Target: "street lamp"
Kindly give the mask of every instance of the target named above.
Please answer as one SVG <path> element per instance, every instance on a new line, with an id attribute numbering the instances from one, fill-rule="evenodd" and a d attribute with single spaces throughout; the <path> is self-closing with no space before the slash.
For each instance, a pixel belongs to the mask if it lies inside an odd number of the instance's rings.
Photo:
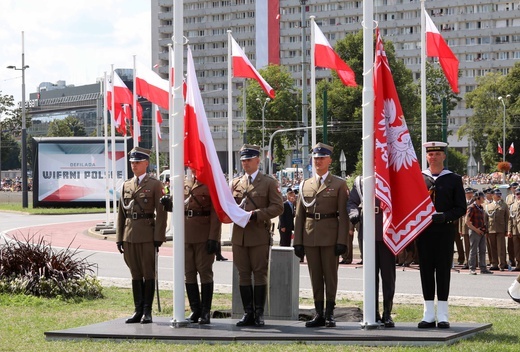
<path id="1" fill-rule="evenodd" d="M 265 109 L 266 105 L 271 99 L 268 97 L 266 97 L 264 102 L 262 106 L 262 166 L 265 167 L 264 146 L 265 148 Z M 262 105 L 261 100 L 260 98 L 256 98 L 256 102 L 257 100 Z M 271 172 L 271 170 L 268 171 Z"/>
<path id="2" fill-rule="evenodd" d="M 27 150 L 26 141 L 27 137 L 26 132 L 26 121 L 25 90 L 25 69 L 29 68 L 29 66 L 25 65 L 24 50 L 24 33 L 22 30 L 22 64 L 21 68 L 11 65 L 6 67 L 9 69 L 19 70 L 22 71 L 22 99 L 21 103 L 22 115 L 21 145 L 22 155 L 21 159 L 22 185 L 22 207 L 27 209 L 28 205 L 28 196 L 27 173 Z"/>
<path id="3" fill-rule="evenodd" d="M 506 141 L 506 106 L 504 100 L 502 96 L 499 96 L 498 99 L 502 103 L 503 107 L 503 146 L 502 151 L 503 157 L 503 161 L 505 161 Z M 507 93 L 506 98 L 508 98 L 512 95 L 508 94 Z"/>

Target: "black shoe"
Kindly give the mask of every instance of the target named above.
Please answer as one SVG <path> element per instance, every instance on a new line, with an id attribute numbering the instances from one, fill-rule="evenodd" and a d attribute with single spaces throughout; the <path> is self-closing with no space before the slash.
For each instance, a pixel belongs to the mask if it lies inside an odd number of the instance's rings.
<path id="1" fill-rule="evenodd" d="M 344 259 L 338 263 L 341 264 L 351 264 L 351 261 L 346 261 L 348 260 Z"/>
<path id="2" fill-rule="evenodd" d="M 435 321 L 431 322 L 422 321 L 418 323 L 418 328 L 434 328 L 436 327 L 436 323 Z"/>
<path id="3" fill-rule="evenodd" d="M 228 259 L 222 256 L 219 256 L 215 259 L 218 261 L 227 261 Z"/>
<path id="4" fill-rule="evenodd" d="M 461 269 L 465 270 L 469 269 L 469 267 L 466 263 L 466 265 L 463 265 Z"/>
<path id="5" fill-rule="evenodd" d="M 355 263 L 358 265 L 362 265 L 363 264 L 363 260 L 359 261 L 361 262 Z"/>
<path id="6" fill-rule="evenodd" d="M 130 318 L 126 319 L 125 323 L 128 324 L 136 323 L 140 323 L 143 315 L 142 311 L 136 311 Z"/>
<path id="7" fill-rule="evenodd" d="M 494 271 L 499 271 L 499 267 L 497 266 L 491 266 L 489 269 L 489 270 Z"/>
<path id="8" fill-rule="evenodd" d="M 141 320 L 141 324 L 149 324 L 153 323 L 152 316 L 152 311 L 145 308 L 144 312 L 143 317 Z"/>
<path id="9" fill-rule="evenodd" d="M 450 323 L 445 321 L 442 321 L 437 323 L 437 327 L 440 329 L 446 329 L 450 328 Z"/>
<path id="10" fill-rule="evenodd" d="M 236 326 L 254 326 L 255 324 L 255 320 L 254 313 L 252 312 L 248 313 L 244 313 L 244 314 L 241 320 L 239 320 L 236 324 Z"/>
<path id="11" fill-rule="evenodd" d="M 305 326 L 308 327 L 320 327 L 325 326 L 325 319 L 323 315 L 321 315 L 317 314 L 313 319 L 307 322 L 306 322 Z"/>
<path id="12" fill-rule="evenodd" d="M 395 324 L 391 317 L 390 316 L 383 319 L 383 321 L 384 327 L 389 328 L 394 328 L 395 326 Z"/>

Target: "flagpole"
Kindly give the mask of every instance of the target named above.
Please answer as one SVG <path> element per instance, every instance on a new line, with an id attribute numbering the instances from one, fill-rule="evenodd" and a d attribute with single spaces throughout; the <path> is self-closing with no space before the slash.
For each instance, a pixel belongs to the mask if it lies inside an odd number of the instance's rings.
<path id="1" fill-rule="evenodd" d="M 139 145 L 138 133 L 138 128 L 137 123 L 138 125 L 137 112 L 137 103 L 136 82 L 136 55 L 133 55 L 133 106 L 132 110 L 133 114 L 133 143 L 134 147 L 135 147 Z"/>
<path id="2" fill-rule="evenodd" d="M 373 30 L 374 26 L 373 17 L 373 0 L 364 0 L 363 11 L 363 98 L 362 107 L 363 105 L 363 122 L 362 126 L 363 142 L 363 190 L 362 194 L 363 208 L 363 281 L 364 291 L 363 310 L 364 314 L 362 327 L 365 329 L 376 329 L 378 325 L 375 320 L 376 315 L 375 306 L 376 295 L 375 292 L 375 276 L 376 272 L 375 259 L 375 209 L 374 186 L 374 99 L 373 76 L 374 59 L 373 42 Z"/>
<path id="3" fill-rule="evenodd" d="M 158 124 L 158 120 L 157 115 L 159 110 L 157 104 L 152 104 L 152 112 L 154 116 L 153 120 L 154 122 L 154 126 L 153 131 L 155 131 L 156 161 L 156 169 L 157 175 L 156 173 L 157 178 L 159 177 L 160 173 L 160 168 L 159 159 L 160 161 L 159 154 L 159 133 L 158 129 L 161 127 Z"/>
<path id="4" fill-rule="evenodd" d="M 184 261 L 185 256 L 184 249 L 184 130 L 184 111 L 183 86 L 183 46 L 184 42 L 183 29 L 183 5 L 184 1 L 173 1 L 173 56 L 174 60 L 173 99 L 173 112 L 170 116 L 172 129 L 170 129 L 170 138 L 173 136 L 172 148 L 170 152 L 170 157 L 172 170 L 170 180 L 172 185 L 171 190 L 173 205 L 172 218 L 173 238 L 174 247 L 173 249 L 174 287 L 173 297 L 174 301 L 172 326 L 176 327 L 188 325 L 184 315 L 185 300 L 184 289 L 184 270 L 185 266 Z"/>
<path id="5" fill-rule="evenodd" d="M 311 134 L 311 145 L 315 146 L 317 142 L 316 139 L 316 87 L 315 54 L 315 29 L 314 24 L 315 20 L 315 16 L 310 16 L 311 36 L 311 51 L 310 55 L 311 63 L 310 67 L 311 71 L 311 127 L 312 125 Z"/>
<path id="6" fill-rule="evenodd" d="M 117 216 L 117 210 L 116 206 L 117 202 L 116 191 L 116 153 L 115 130 L 115 92 L 113 88 L 113 91 L 111 97 L 111 111 L 113 112 L 112 116 L 111 129 L 111 153 L 112 159 L 111 166 L 112 174 L 111 172 L 112 186 L 113 213 L 113 223 L 115 228 Z M 114 68 L 112 63 L 111 69 L 112 87 L 114 84 Z"/>
<path id="7" fill-rule="evenodd" d="M 427 142 L 427 128 L 426 105 L 426 44 L 425 21 L 425 6 L 424 1 L 426 0 L 421 0 L 421 66 L 421 146 Z M 421 165 L 423 170 L 427 168 L 426 158 L 426 154 L 423 150 L 421 153 Z"/>
<path id="8" fill-rule="evenodd" d="M 232 90 L 232 69 L 231 65 L 232 61 L 232 50 L 231 35 L 232 31 L 228 30 L 228 83 L 227 81 L 228 89 L 228 150 L 228 181 L 230 182 L 233 177 L 233 159 L 232 126 Z"/>
<path id="9" fill-rule="evenodd" d="M 105 151 L 104 155 L 105 177 L 105 197 L 106 217 L 105 226 L 108 226 L 110 221 L 110 195 L 109 188 L 110 190 L 109 169 L 108 146 L 108 117 L 107 106 L 104 105 L 108 103 L 107 100 L 107 74 L 105 70 L 104 74 L 103 97 L 104 104 L 103 105 L 104 132 L 104 147 Z"/>

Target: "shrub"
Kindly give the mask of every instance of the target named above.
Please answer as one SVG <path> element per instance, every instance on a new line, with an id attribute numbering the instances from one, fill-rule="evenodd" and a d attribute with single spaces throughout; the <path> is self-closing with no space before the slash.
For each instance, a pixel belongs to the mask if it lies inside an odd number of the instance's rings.
<path id="1" fill-rule="evenodd" d="M 51 298 L 76 299 L 86 298 L 90 299 L 103 297 L 102 292 L 102 287 L 97 279 L 93 275 L 93 266 L 86 259 L 77 257 L 78 249 L 71 250 L 70 246 L 65 249 L 57 251 L 41 237 L 35 239 L 34 235 L 20 240 L 15 237 L 11 240 L 6 240 L 0 247 L 0 292 L 32 295 Z"/>

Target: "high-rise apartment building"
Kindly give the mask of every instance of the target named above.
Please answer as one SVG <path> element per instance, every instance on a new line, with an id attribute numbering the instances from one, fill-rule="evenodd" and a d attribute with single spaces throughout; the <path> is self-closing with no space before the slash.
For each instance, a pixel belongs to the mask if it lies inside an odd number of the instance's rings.
<path id="1" fill-rule="evenodd" d="M 363 12 L 363 0 L 184 0 L 183 17 L 184 33 L 192 47 L 199 83 L 202 89 L 206 112 L 211 125 L 217 149 L 220 153 L 226 154 L 227 118 L 227 54 L 227 31 L 231 30 L 234 37 L 256 67 L 261 68 L 271 63 L 287 66 L 294 77 L 296 85 L 302 87 L 302 38 L 301 17 L 305 10 L 306 26 L 306 60 L 310 62 L 310 30 L 307 19 L 312 15 L 332 46 L 348 34 L 362 30 Z M 461 97 L 476 88 L 476 78 L 491 72 L 501 72 L 506 75 L 520 57 L 520 1 L 494 0 L 462 0 L 458 1 L 426 0 L 425 7 L 433 21 L 459 60 L 461 74 L 459 85 Z M 393 42 L 398 56 L 413 73 L 415 80 L 420 78 L 420 19 L 421 0 L 374 0 L 374 15 L 384 38 Z M 152 0 L 152 59 L 162 66 L 161 72 L 166 74 L 168 62 L 168 45 L 171 41 L 173 16 L 172 0 Z M 448 129 L 455 132 L 473 114 L 463 99 L 448 117 Z M 242 123 L 243 113 L 236 105 L 233 109 L 234 139 L 239 146 L 241 140 L 238 132 Z M 450 146 L 463 149 L 469 145 L 466 139 L 459 141 L 454 133 L 449 138 Z M 238 98 L 243 79 L 233 79 L 233 90 L 234 102 Z M 317 77 L 331 75 L 327 70 L 320 70 Z"/>

